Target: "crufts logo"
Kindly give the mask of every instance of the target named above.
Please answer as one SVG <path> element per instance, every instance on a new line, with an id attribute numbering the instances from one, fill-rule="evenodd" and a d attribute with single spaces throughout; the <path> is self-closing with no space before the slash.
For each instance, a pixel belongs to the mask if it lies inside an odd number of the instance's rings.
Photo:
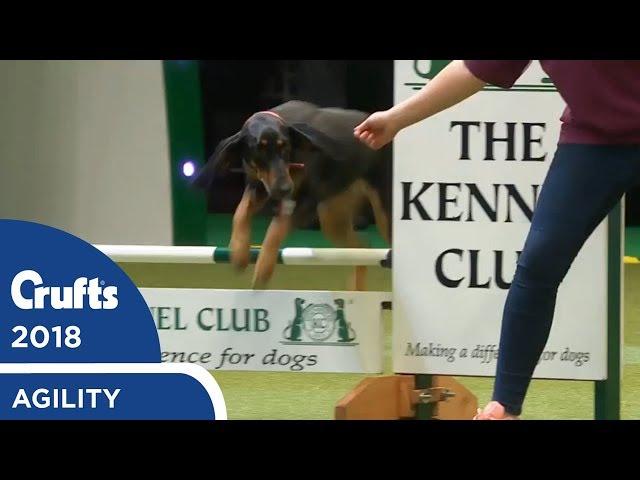
<path id="1" fill-rule="evenodd" d="M 76 278 L 72 286 L 43 286 L 44 281 L 40 274 L 33 270 L 24 270 L 15 275 L 11 285 L 11 296 L 15 305 L 22 310 L 43 309 L 51 307 L 56 310 L 67 309 L 85 309 L 85 297 L 88 297 L 88 307 L 95 310 L 104 309 L 114 309 L 118 306 L 117 291 L 117 286 L 104 286 L 105 282 L 96 277 L 90 280 L 85 277 Z"/>
<path id="2" fill-rule="evenodd" d="M 304 307 L 306 300 L 297 297 L 294 302 L 295 312 L 295 318 L 284 330 L 284 338 L 289 342 L 281 342 L 286 344 L 331 345 L 344 345 L 353 346 L 356 335 L 351 325 L 345 318 L 344 307 L 345 303 L 343 299 L 334 299 L 335 308 L 328 304 L 310 304 Z M 304 334 L 307 341 L 302 340 Z"/>

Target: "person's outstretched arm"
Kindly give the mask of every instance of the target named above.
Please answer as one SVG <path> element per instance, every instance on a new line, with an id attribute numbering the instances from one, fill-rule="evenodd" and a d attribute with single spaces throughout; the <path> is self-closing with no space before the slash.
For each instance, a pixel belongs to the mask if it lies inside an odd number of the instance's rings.
<path id="1" fill-rule="evenodd" d="M 354 129 L 354 135 L 373 149 L 379 149 L 391 141 L 400 130 L 432 116 L 457 104 L 481 90 L 487 83 L 491 83 L 506 87 L 510 87 L 528 65 L 529 61 L 477 61 L 467 62 L 460 60 L 455 60 L 448 65 L 416 95 L 395 106 L 388 110 L 374 113 Z M 471 64 L 472 70 L 468 69 Z"/>

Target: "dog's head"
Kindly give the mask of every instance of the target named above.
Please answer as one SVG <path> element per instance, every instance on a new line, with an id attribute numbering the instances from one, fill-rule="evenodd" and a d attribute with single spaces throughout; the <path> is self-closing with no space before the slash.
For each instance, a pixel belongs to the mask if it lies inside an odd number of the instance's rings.
<path id="1" fill-rule="evenodd" d="M 307 124 L 288 124 L 278 115 L 272 112 L 258 112 L 247 120 L 240 131 L 219 143 L 211 157 L 194 182 L 196 186 L 207 189 L 215 177 L 223 174 L 231 168 L 242 166 L 249 179 L 261 181 L 270 196 L 278 201 L 291 195 L 294 186 L 290 173 L 293 152 L 297 149 L 305 149 L 322 151 L 328 155 L 335 156 L 340 155 L 338 147 L 331 139 Z"/>

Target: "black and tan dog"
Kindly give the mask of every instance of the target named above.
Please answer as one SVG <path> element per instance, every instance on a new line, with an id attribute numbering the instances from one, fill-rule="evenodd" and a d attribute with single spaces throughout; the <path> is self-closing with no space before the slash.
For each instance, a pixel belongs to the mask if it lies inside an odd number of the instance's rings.
<path id="1" fill-rule="evenodd" d="M 265 286 L 273 273 L 281 244 L 291 229 L 307 225 L 317 215 L 323 234 L 338 247 L 353 248 L 365 246 L 354 229 L 354 218 L 369 202 L 378 228 L 385 241 L 391 243 L 390 147 L 373 151 L 353 136 L 353 129 L 369 115 L 365 112 L 332 108 L 320 108 L 307 102 L 291 101 L 270 110 L 256 113 L 250 117 L 236 134 L 220 142 L 210 159 L 195 180 L 195 185 L 208 190 L 214 177 L 242 164 L 247 180 L 243 196 L 234 214 L 230 244 L 232 264 L 242 270 L 249 264 L 251 217 L 269 202 L 275 202 L 276 211 L 263 242 L 254 273 L 254 287 Z M 363 288 L 365 269 L 356 269 L 355 289 Z"/>

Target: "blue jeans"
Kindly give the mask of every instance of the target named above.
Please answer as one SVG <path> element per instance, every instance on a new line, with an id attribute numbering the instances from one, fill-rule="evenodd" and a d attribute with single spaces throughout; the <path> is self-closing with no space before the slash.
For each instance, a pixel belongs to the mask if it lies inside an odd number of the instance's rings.
<path id="1" fill-rule="evenodd" d="M 509 290 L 503 314 L 499 352 L 493 398 L 504 406 L 508 413 L 519 415 L 535 368 L 547 342 L 553 319 L 558 288 L 586 240 L 628 189 L 640 181 L 640 145 L 598 145 L 560 144 L 541 190 L 524 247 L 519 259 L 513 281 Z"/>

